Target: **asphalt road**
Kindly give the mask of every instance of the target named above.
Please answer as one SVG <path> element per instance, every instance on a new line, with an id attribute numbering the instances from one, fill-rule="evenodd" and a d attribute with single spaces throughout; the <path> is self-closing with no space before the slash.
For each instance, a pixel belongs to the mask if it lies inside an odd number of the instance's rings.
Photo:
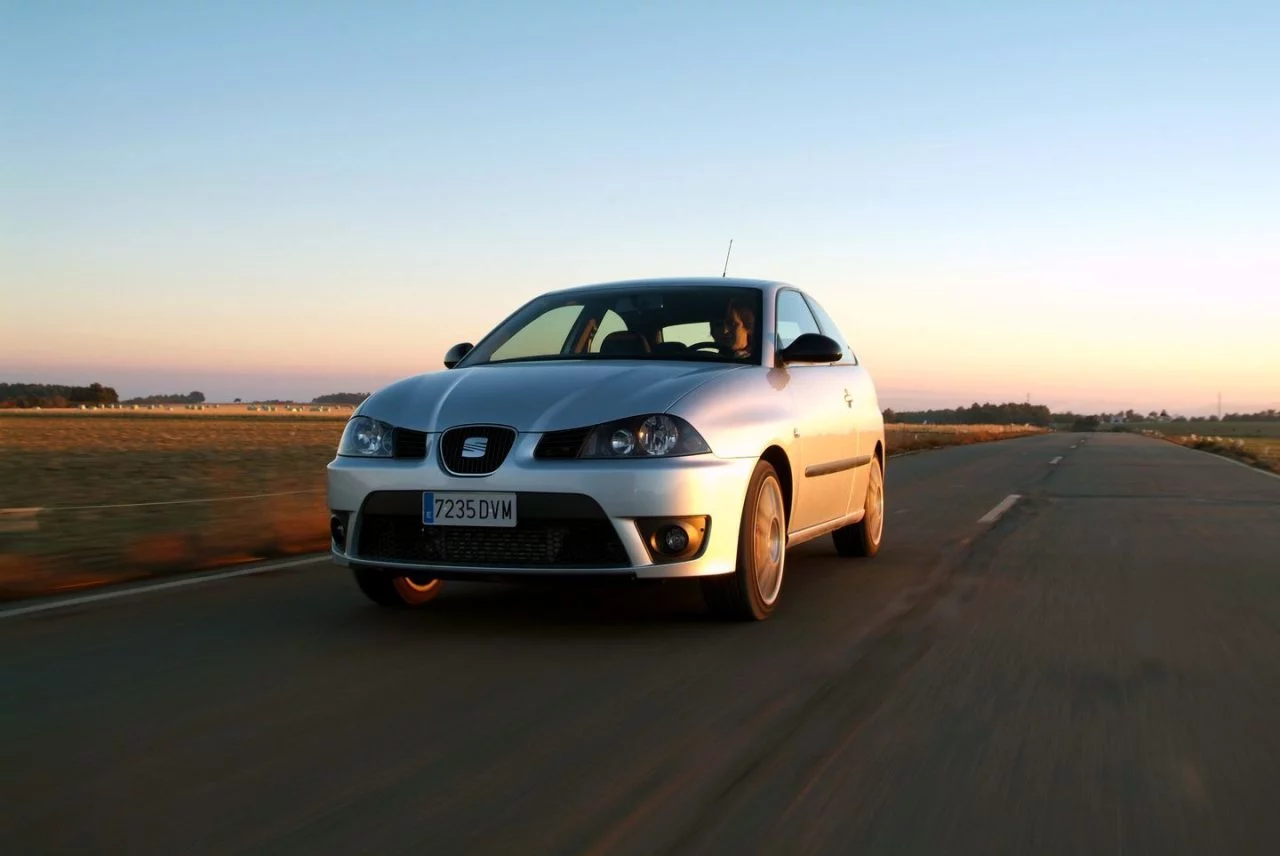
<path id="1" fill-rule="evenodd" d="M 8 854 L 393 853 L 471 854 L 1280 853 L 1280 480 L 1197 452 L 1133 436 L 1054 435 L 907 456 L 889 462 L 887 548 L 874 561 L 839 560 L 826 539 L 792 554 L 779 614 L 760 625 L 726 625 L 705 619 L 696 590 L 683 584 L 585 590 L 453 585 L 427 611 L 383 612 L 364 601 L 341 569 L 321 564 L 0 621 L 0 850 Z M 1023 497 L 993 524 L 978 521 L 1014 492 Z"/>

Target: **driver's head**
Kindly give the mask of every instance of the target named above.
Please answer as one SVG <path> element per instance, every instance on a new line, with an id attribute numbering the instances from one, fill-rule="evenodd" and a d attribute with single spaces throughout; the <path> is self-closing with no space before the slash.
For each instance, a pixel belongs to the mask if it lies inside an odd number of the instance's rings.
<path id="1" fill-rule="evenodd" d="M 737 352 L 747 352 L 750 348 L 751 335 L 754 329 L 755 319 L 754 312 L 748 307 L 730 299 L 720 326 L 713 324 L 713 337 L 721 347 Z"/>

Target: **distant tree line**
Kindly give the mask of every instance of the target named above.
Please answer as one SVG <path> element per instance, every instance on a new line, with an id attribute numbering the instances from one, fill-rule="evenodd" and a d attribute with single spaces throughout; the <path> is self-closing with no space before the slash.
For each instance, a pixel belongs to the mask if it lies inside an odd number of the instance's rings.
<path id="1" fill-rule="evenodd" d="M 1151 422 L 1194 423 L 1239 423 L 1280 421 L 1280 410 L 1272 409 L 1261 410 L 1255 413 L 1226 413 L 1220 419 L 1216 414 L 1205 416 L 1187 416 L 1179 414 L 1171 414 L 1165 409 L 1158 411 L 1152 410 L 1145 414 L 1131 409 L 1109 413 L 1102 413 L 1099 421 L 1108 423 Z M 1055 414 L 1055 422 L 1069 421 L 1065 418 L 1059 420 Z M 1074 416 L 1074 414 L 1063 414 L 1063 416 Z"/>
<path id="2" fill-rule="evenodd" d="M 47 384 L 17 383 L 0 383 L 0 408 L 30 408 L 34 407 L 53 408 L 81 405 L 112 404 L 120 403 L 116 389 L 95 382 L 87 386 L 74 386 Z"/>
<path id="3" fill-rule="evenodd" d="M 340 392 L 318 396 L 312 400 L 311 404 L 340 404 L 353 405 L 361 403 L 363 400 L 369 397 L 370 393 L 356 393 Z"/>
<path id="4" fill-rule="evenodd" d="M 1057 426 L 1070 425 L 1072 431 L 1093 431 L 1100 427 L 1101 419 L 1097 414 L 1078 414 L 1069 411 L 1052 415 L 1052 425 Z"/>
<path id="5" fill-rule="evenodd" d="M 1053 419 L 1048 406 L 1014 402 L 999 404 L 979 404 L 975 402 L 970 406 L 951 409 L 936 409 L 917 411 L 896 411 L 890 408 L 884 410 L 884 418 L 887 423 L 909 424 L 972 425 L 978 424 L 991 425 L 1019 425 L 1028 424 L 1047 428 Z"/>
<path id="6" fill-rule="evenodd" d="M 1269 409 L 1250 414 L 1230 413 L 1224 415 L 1222 421 L 1227 422 L 1252 422 L 1275 421 L 1280 420 L 1280 410 L 1274 409 Z"/>
<path id="7" fill-rule="evenodd" d="M 1014 402 L 1003 404 L 974 404 L 968 407 L 914 411 L 896 411 L 890 407 L 883 411 L 885 422 L 892 424 L 1029 424 L 1043 427 L 1060 426 L 1071 426 L 1073 430 L 1093 430 L 1104 424 L 1133 422 L 1210 423 L 1227 422 L 1263 422 L 1280 421 L 1280 410 L 1268 409 L 1249 414 L 1226 413 L 1220 421 L 1217 415 L 1188 417 L 1181 415 L 1172 415 L 1166 410 L 1143 413 L 1130 409 L 1113 413 L 1087 414 L 1070 411 L 1052 412 L 1045 406 Z"/>
<path id="8" fill-rule="evenodd" d="M 130 404 L 195 404 L 204 403 L 206 399 L 205 395 L 199 391 L 193 391 L 187 394 L 155 395 L 128 399 L 121 403 Z"/>

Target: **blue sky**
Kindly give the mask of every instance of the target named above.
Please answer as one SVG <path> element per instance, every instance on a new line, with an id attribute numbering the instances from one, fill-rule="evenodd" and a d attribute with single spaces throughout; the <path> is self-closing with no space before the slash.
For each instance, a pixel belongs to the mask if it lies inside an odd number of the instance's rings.
<path id="1" fill-rule="evenodd" d="M 549 287 L 635 276 L 719 273 L 728 239 L 735 239 L 730 273 L 785 279 L 810 288 L 846 327 L 892 406 L 1032 397 L 1058 407 L 1208 408 L 1219 392 L 1240 407 L 1280 403 L 1280 50 L 1280 4 L 1262 3 L 625 3 L 285 4 L 8 3 L 0 18 L 0 378 L 114 384 L 125 395 L 200 388 L 213 398 L 313 395 L 338 389 L 369 389 L 401 375 L 435 369 L 450 342 L 477 337 L 518 303 Z"/>

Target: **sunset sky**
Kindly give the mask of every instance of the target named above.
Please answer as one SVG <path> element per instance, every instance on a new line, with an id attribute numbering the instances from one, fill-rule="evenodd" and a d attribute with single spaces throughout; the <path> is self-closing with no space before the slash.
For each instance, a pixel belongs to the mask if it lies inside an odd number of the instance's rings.
<path id="1" fill-rule="evenodd" d="M 0 3 L 0 380 L 113 385 L 124 396 L 202 389 L 213 401 L 370 390 L 400 376 L 436 369 L 450 343 L 477 338 L 518 304 L 547 288 L 632 277 L 719 274 L 732 237 L 730 274 L 786 280 L 805 287 L 828 306 L 876 377 L 884 405 L 901 408 L 1031 399 L 1062 410 L 1161 409 L 1209 413 L 1221 391 L 1227 410 L 1280 407 L 1280 2 L 1149 2 L 615 3 L 566 3 L 152 3 Z"/>

